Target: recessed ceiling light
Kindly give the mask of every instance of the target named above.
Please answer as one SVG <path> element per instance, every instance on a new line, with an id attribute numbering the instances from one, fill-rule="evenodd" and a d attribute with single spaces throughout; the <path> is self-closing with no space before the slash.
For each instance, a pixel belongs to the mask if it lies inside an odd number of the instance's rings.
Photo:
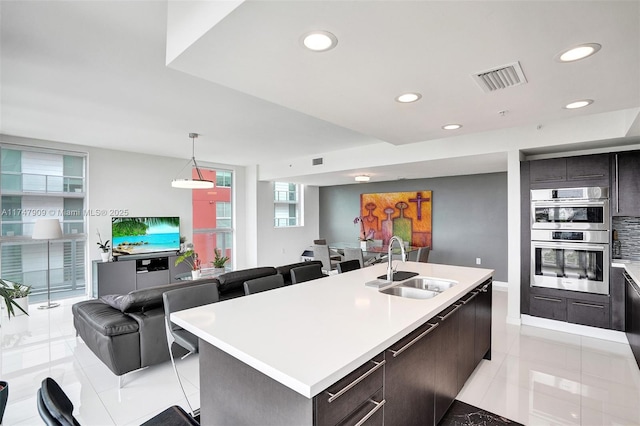
<path id="1" fill-rule="evenodd" d="M 601 45 L 597 43 L 585 43 L 571 48 L 559 53 L 555 57 L 556 60 L 560 62 L 570 62 L 579 60 L 590 56 L 596 53 L 601 49 Z"/>
<path id="2" fill-rule="evenodd" d="M 585 100 L 580 100 L 572 102 L 566 105 L 564 108 L 569 109 L 575 109 L 585 107 L 593 103 L 594 101 L 590 99 L 583 99 Z"/>
<path id="3" fill-rule="evenodd" d="M 459 124 L 448 124 L 443 126 L 442 125 L 442 129 L 447 130 L 456 130 L 461 128 L 463 126 Z"/>
<path id="4" fill-rule="evenodd" d="M 359 176 L 355 176 L 355 181 L 358 182 L 368 182 L 370 179 L 371 178 L 367 175 L 357 175 Z"/>
<path id="5" fill-rule="evenodd" d="M 335 35 L 327 31 L 313 31 L 304 35 L 302 41 L 303 45 L 307 48 L 313 51 L 318 52 L 324 52 L 331 49 L 337 45 L 337 39 Z"/>
<path id="6" fill-rule="evenodd" d="M 396 97 L 395 99 L 397 102 L 404 103 L 409 103 L 414 102 L 420 99 L 421 99 L 422 95 L 419 93 L 409 92 L 411 93 L 405 93 Z"/>

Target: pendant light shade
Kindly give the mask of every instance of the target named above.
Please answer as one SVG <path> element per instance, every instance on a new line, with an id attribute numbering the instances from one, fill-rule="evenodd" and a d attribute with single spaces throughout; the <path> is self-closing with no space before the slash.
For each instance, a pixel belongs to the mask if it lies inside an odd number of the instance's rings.
<path id="1" fill-rule="evenodd" d="M 190 189 L 209 189 L 215 186 L 213 181 L 208 180 L 204 179 L 195 159 L 195 139 L 200 135 L 196 133 L 189 133 L 189 137 L 192 138 L 192 157 L 187 164 L 188 165 L 192 164 L 195 169 L 197 173 L 198 179 L 179 179 L 177 178 L 173 180 L 171 186 L 175 188 Z"/>

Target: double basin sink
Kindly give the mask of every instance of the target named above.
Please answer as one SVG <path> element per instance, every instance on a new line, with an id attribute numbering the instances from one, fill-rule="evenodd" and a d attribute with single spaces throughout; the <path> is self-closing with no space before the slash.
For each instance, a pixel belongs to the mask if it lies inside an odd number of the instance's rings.
<path id="1" fill-rule="evenodd" d="M 458 284 L 456 281 L 452 281 L 419 276 L 402 281 L 398 284 L 393 285 L 380 290 L 378 290 L 382 293 L 402 297 L 416 299 L 430 299 Z"/>

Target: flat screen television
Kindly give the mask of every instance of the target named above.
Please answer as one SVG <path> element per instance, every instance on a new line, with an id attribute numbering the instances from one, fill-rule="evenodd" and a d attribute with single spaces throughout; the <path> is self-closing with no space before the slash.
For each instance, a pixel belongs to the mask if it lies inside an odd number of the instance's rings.
<path id="1" fill-rule="evenodd" d="M 178 251 L 180 248 L 180 240 L 179 217 L 112 217 L 112 250 L 114 255 L 127 255 L 153 253 L 159 252 Z"/>

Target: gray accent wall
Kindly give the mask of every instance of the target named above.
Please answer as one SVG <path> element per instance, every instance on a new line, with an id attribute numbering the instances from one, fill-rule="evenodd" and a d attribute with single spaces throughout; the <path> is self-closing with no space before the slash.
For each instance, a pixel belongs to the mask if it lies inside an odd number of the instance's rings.
<path id="1" fill-rule="evenodd" d="M 482 258 L 480 267 L 495 269 L 494 280 L 507 282 L 507 173 L 497 173 L 382 182 L 324 187 L 319 187 L 319 237 L 331 242 L 357 242 L 359 226 L 353 224 L 353 219 L 359 214 L 360 194 L 365 193 L 399 192 L 432 190 L 432 234 L 433 247 L 428 262 L 472 267 L 476 266 L 476 258 Z"/>

